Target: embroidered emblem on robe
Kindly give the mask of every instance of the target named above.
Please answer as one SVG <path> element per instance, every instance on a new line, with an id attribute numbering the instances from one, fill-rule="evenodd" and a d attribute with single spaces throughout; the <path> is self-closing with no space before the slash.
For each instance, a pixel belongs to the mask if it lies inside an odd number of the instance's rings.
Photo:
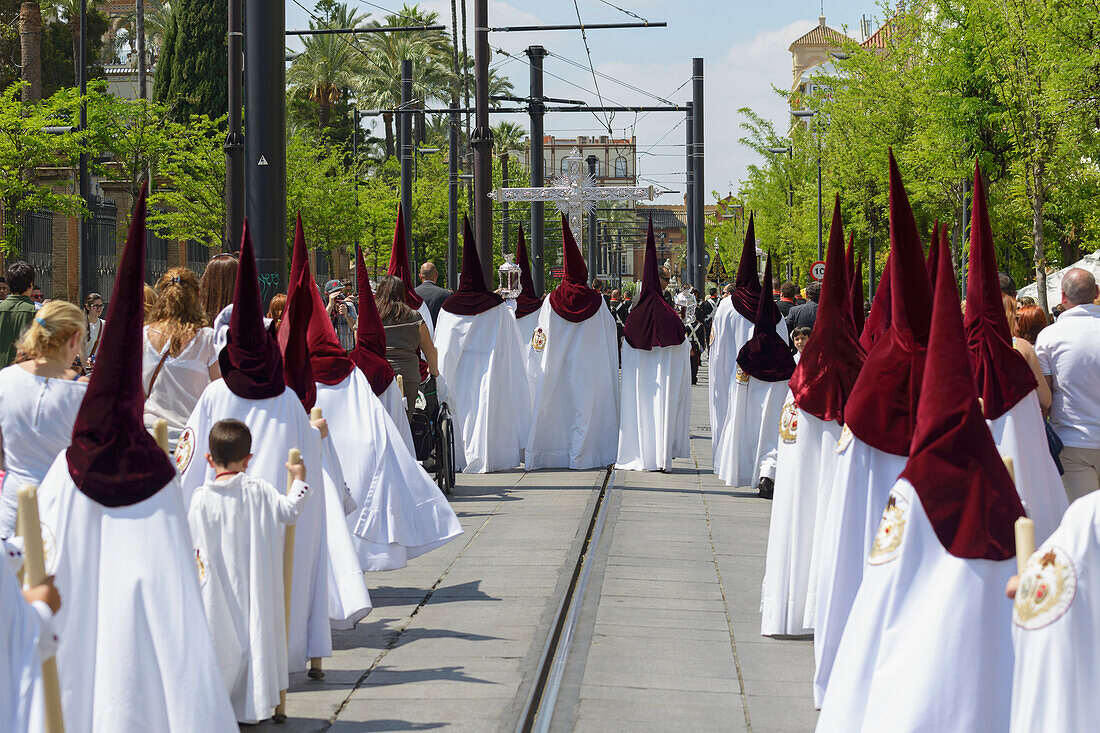
<path id="1" fill-rule="evenodd" d="M 903 539 L 908 515 L 909 506 L 905 499 L 892 490 L 873 542 L 867 563 L 874 565 L 884 564 L 895 559 Z"/>
<path id="2" fill-rule="evenodd" d="M 545 347 L 547 339 L 546 334 L 543 328 L 539 327 L 533 333 L 531 345 L 534 350 L 538 351 L 542 351 Z"/>
<path id="3" fill-rule="evenodd" d="M 195 447 L 195 432 L 193 428 L 188 425 L 182 433 L 178 441 L 174 455 L 175 464 L 178 472 L 183 473 L 188 467 L 193 455 Z"/>
<path id="4" fill-rule="evenodd" d="M 783 406 L 780 418 L 779 434 L 781 439 L 784 443 L 791 444 L 795 443 L 797 438 L 798 418 L 798 409 L 794 402 L 793 396 L 789 394 Z"/>
<path id="5" fill-rule="evenodd" d="M 842 429 L 841 435 L 838 439 L 836 450 L 837 453 L 843 453 L 851 443 L 853 438 L 853 434 L 848 426 L 846 424 Z"/>
<path id="6" fill-rule="evenodd" d="M 735 377 L 737 384 L 742 385 L 747 385 L 749 380 L 749 374 L 743 370 L 739 364 L 736 368 Z"/>
<path id="7" fill-rule="evenodd" d="M 1063 616 L 1070 606 L 1076 594 L 1076 571 L 1070 558 L 1059 547 L 1047 546 L 1032 554 L 1021 577 L 1013 608 L 1013 623 L 1025 630 L 1035 630 L 1048 626 Z"/>

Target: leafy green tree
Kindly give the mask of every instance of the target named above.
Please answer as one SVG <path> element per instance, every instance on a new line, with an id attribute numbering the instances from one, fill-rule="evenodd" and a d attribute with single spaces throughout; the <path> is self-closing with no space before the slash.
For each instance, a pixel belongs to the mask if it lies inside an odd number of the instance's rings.
<path id="1" fill-rule="evenodd" d="M 222 244 L 226 211 L 225 186 L 224 117 L 215 120 L 196 114 L 186 124 L 170 120 L 166 125 L 166 133 L 172 144 L 158 166 L 158 185 L 150 199 L 149 224 L 162 238 L 200 242 L 210 247 Z"/>
<path id="2" fill-rule="evenodd" d="M 332 144 L 313 134 L 297 132 L 288 139 L 287 160 L 287 184 L 288 248 L 292 248 L 295 216 L 301 212 L 306 240 L 310 247 L 321 248 L 334 252 L 352 252 L 363 233 L 362 217 L 357 206 L 354 170 L 345 166 L 347 151 L 341 146 Z"/>
<path id="3" fill-rule="evenodd" d="M 165 47 L 157 65 L 154 87 L 154 100 L 170 105 L 177 120 L 185 121 L 197 114 L 216 119 L 225 115 L 228 108 L 228 58 L 226 45 L 228 4 L 226 0 L 176 0 L 172 8 L 172 15 L 165 37 Z"/>

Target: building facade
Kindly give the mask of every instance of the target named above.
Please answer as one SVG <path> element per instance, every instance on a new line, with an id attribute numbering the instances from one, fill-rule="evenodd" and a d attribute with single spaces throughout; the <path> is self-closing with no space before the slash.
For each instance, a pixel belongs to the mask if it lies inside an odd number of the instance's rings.
<path id="1" fill-rule="evenodd" d="M 583 161 L 593 154 L 598 160 L 596 166 L 596 185 L 637 185 L 637 155 L 635 138 L 614 138 L 610 136 L 579 136 L 575 138 L 559 138 L 546 134 L 543 139 L 544 145 L 544 179 L 548 181 L 564 173 L 564 160 L 577 148 Z M 531 165 L 529 145 L 524 153 L 524 161 L 529 169 Z"/>

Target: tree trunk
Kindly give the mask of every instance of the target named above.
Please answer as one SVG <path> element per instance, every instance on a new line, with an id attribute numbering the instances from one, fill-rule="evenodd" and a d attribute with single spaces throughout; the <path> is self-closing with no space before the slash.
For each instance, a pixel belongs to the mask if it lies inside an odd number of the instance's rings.
<path id="1" fill-rule="evenodd" d="M 41 49 L 41 34 L 42 24 L 40 7 L 37 2 L 23 2 L 20 8 L 19 22 L 20 46 L 20 55 L 22 67 L 22 79 L 26 84 L 21 91 L 22 102 L 40 101 L 42 94 Z"/>
<path id="2" fill-rule="evenodd" d="M 1045 173 L 1045 162 L 1041 160 L 1036 163 L 1033 173 L 1034 178 L 1031 192 L 1033 237 L 1034 245 L 1034 264 L 1037 288 L 1036 300 L 1041 309 L 1045 312 L 1049 313 L 1046 282 L 1045 261 L 1044 215 L 1045 195 L 1044 183 Z"/>
<path id="3" fill-rule="evenodd" d="M 328 131 L 330 125 L 331 113 L 331 104 L 328 100 L 327 95 L 322 95 L 319 99 L 318 115 L 319 125 L 322 132 Z"/>
<path id="4" fill-rule="evenodd" d="M 147 100 L 146 55 L 145 28 L 145 7 L 144 0 L 135 0 L 136 27 L 138 62 L 138 86 L 139 98 Z"/>
<path id="5" fill-rule="evenodd" d="M 393 157 L 395 144 L 394 138 L 393 121 L 393 112 L 383 112 L 383 118 L 385 133 L 385 140 L 386 158 Z"/>

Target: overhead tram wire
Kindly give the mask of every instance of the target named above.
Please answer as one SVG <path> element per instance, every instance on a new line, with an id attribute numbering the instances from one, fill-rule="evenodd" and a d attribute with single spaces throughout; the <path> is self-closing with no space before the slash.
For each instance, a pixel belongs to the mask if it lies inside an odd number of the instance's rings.
<path id="1" fill-rule="evenodd" d="M 594 76 L 598 76 L 618 84 L 631 90 L 650 97 L 665 104 L 673 104 L 670 100 L 647 91 L 603 72 L 597 72 L 591 67 L 591 63 L 587 66 L 547 49 L 547 56 L 555 58 L 580 69 L 591 72 Z M 690 76 L 688 80 L 676 90 L 677 91 L 691 81 Z"/>
<path id="2" fill-rule="evenodd" d="M 582 40 L 587 54 L 589 68 L 593 79 L 595 90 L 601 106 L 606 104 L 603 100 L 602 96 L 600 92 L 596 75 L 592 61 L 590 49 L 584 25 L 579 8 L 578 0 L 574 0 L 574 4 L 578 22 L 581 26 L 581 32 Z M 614 135 L 611 128 L 611 121 L 614 117 L 614 114 L 609 115 L 605 112 L 605 123 L 610 135 Z"/>
<path id="3" fill-rule="evenodd" d="M 606 0 L 600 0 L 598 1 L 622 13 L 648 24 L 648 20 L 627 9 L 620 7 Z"/>

